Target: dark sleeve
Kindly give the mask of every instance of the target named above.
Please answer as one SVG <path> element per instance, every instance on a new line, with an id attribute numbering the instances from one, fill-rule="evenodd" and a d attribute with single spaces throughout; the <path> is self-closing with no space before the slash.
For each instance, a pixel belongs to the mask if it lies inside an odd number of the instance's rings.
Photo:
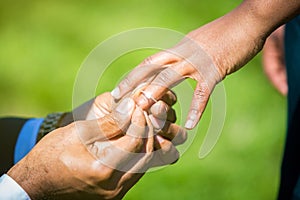
<path id="1" fill-rule="evenodd" d="M 0 148 L 1 146 L 0 155 L 0 175 L 7 172 L 7 170 L 11 168 L 13 165 L 14 154 L 14 150 L 19 133 L 22 128 L 23 124 L 29 119 L 13 118 L 0 118 Z"/>

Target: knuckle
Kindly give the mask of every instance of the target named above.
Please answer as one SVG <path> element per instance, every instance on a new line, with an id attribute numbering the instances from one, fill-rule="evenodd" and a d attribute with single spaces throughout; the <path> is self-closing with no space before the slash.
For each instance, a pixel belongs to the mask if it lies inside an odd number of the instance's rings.
<path id="1" fill-rule="evenodd" d="M 131 85 L 133 83 L 130 77 L 126 76 L 122 81 L 119 86 L 120 88 L 125 89 Z"/>
<path id="2" fill-rule="evenodd" d="M 183 61 L 181 64 L 177 65 L 174 66 L 174 69 L 179 72 L 184 76 L 192 77 L 196 75 L 194 74 L 197 74 L 197 70 L 196 67 L 187 61 Z"/>
<path id="3" fill-rule="evenodd" d="M 166 142 L 164 142 L 161 144 L 165 147 L 162 148 L 162 153 L 166 156 L 170 155 L 172 151 L 172 147 L 173 147 L 172 143 L 168 142 L 164 141 Z"/>
<path id="4" fill-rule="evenodd" d="M 175 103 L 177 100 L 177 96 L 174 91 L 170 90 L 168 92 L 169 95 L 171 100 Z"/>
<path id="5" fill-rule="evenodd" d="M 188 135 L 186 130 L 183 130 L 182 134 L 181 135 L 181 140 L 182 138 L 181 142 L 183 143 L 187 141 Z"/>
<path id="6" fill-rule="evenodd" d="M 187 139 L 188 135 L 187 136 L 187 131 L 183 129 L 180 129 L 178 132 L 178 133 L 173 140 L 173 142 L 175 145 L 179 145 L 185 143 Z"/>
<path id="7" fill-rule="evenodd" d="M 91 171 L 91 175 L 90 176 L 94 183 L 98 185 L 100 181 L 101 182 L 105 182 L 110 181 L 114 173 L 114 170 L 111 168 L 104 165 L 95 165 L 93 166 L 98 166 L 93 168 L 95 169 Z"/>
<path id="8" fill-rule="evenodd" d="M 178 151 L 176 151 L 176 153 L 173 158 L 173 161 L 169 164 L 174 164 L 179 160 L 180 156 Z"/>
<path id="9" fill-rule="evenodd" d="M 153 83 L 157 85 L 157 86 L 161 86 L 166 87 L 166 83 L 167 85 L 173 82 L 173 80 L 172 80 L 174 76 L 172 76 L 172 74 L 171 69 L 170 71 L 168 67 L 166 70 L 164 70 L 161 72 L 160 73 L 157 77 Z"/>
<path id="10" fill-rule="evenodd" d="M 194 91 L 194 98 L 196 98 L 198 100 L 204 100 L 208 99 L 208 98 L 210 94 L 209 89 L 207 87 L 203 87 L 205 88 L 197 89 Z"/>
<path id="11" fill-rule="evenodd" d="M 162 136 L 163 135 L 167 135 L 170 131 L 171 133 L 170 129 L 173 128 L 171 126 L 171 122 L 167 121 L 166 121 L 163 128 L 162 128 L 160 132 Z"/>
<path id="12" fill-rule="evenodd" d="M 169 106 L 164 102 L 160 100 L 160 101 L 157 102 L 159 110 L 159 112 L 166 112 L 168 110 Z"/>
<path id="13" fill-rule="evenodd" d="M 143 61 L 141 64 L 144 65 L 153 64 L 153 56 L 150 56 L 148 57 L 144 60 Z"/>
<path id="14" fill-rule="evenodd" d="M 134 152 L 137 152 L 142 149 L 144 143 L 142 138 L 140 137 L 131 137 L 130 141 L 129 142 L 128 146 L 129 146 L 133 149 L 130 151 Z"/>
<path id="15" fill-rule="evenodd" d="M 176 162 L 179 158 L 179 153 L 176 148 L 172 145 L 170 145 L 169 149 L 163 154 L 162 159 L 161 159 L 164 164 L 171 164 Z"/>
<path id="16" fill-rule="evenodd" d="M 142 126 L 146 124 L 146 120 L 143 114 L 142 110 L 136 109 L 134 112 L 131 120 L 133 125 L 136 126 Z"/>
<path id="17" fill-rule="evenodd" d="M 113 186 L 109 186 L 107 187 L 109 188 L 98 191 L 97 192 L 99 196 L 103 197 L 103 199 L 120 199 L 118 198 L 117 198 L 120 193 L 121 189 L 120 191 L 120 188 L 114 185 Z"/>
<path id="18" fill-rule="evenodd" d="M 203 91 L 199 89 L 196 89 L 194 92 L 194 96 L 197 98 L 202 98 L 204 95 Z"/>
<path id="19" fill-rule="evenodd" d="M 166 94 L 163 95 L 161 99 L 162 101 L 166 103 L 166 104 L 170 106 L 175 104 L 177 101 L 177 97 L 175 93 L 169 89 L 168 89 L 166 93 Z"/>
<path id="20" fill-rule="evenodd" d="M 201 90 L 202 92 L 203 90 L 203 93 L 209 94 L 210 92 L 208 81 L 204 81 L 200 83 L 199 86 Z"/>
<path id="21" fill-rule="evenodd" d="M 151 113 L 155 116 L 160 117 L 158 116 L 163 116 L 165 117 L 169 109 L 169 106 L 162 101 L 161 100 L 159 101 L 153 105 L 150 109 Z"/>

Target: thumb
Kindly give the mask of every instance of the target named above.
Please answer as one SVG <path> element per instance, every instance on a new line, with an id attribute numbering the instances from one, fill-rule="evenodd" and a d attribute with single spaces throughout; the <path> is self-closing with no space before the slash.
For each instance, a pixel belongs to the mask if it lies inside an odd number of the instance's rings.
<path id="1" fill-rule="evenodd" d="M 117 136 L 125 132 L 130 123 L 132 114 L 135 107 L 135 105 L 134 101 L 130 98 L 124 98 L 120 103 L 111 113 L 97 120 L 99 129 L 101 133 L 101 137 L 98 133 L 96 138 L 103 140 L 109 139 Z"/>
<path id="2" fill-rule="evenodd" d="M 194 96 L 193 97 L 185 126 L 185 128 L 189 129 L 193 129 L 197 124 L 199 121 L 201 116 L 205 109 L 209 99 L 211 91 L 205 82 L 203 83 L 198 82 L 194 92 Z"/>
<path id="3" fill-rule="evenodd" d="M 135 107 L 135 104 L 133 100 L 129 98 L 125 98 L 125 99 L 121 101 L 119 105 L 111 112 L 113 113 L 108 114 L 103 117 L 96 120 L 84 121 L 80 121 L 76 122 L 76 128 L 79 135 L 84 144 L 91 144 L 97 141 L 104 141 L 117 136 L 125 132 L 130 122 L 133 111 Z"/>
<path id="4" fill-rule="evenodd" d="M 135 103 L 133 99 L 129 98 L 126 98 L 122 100 L 112 112 L 110 115 L 116 127 L 117 127 L 124 132 L 126 131 L 131 120 L 132 115 L 135 107 Z"/>

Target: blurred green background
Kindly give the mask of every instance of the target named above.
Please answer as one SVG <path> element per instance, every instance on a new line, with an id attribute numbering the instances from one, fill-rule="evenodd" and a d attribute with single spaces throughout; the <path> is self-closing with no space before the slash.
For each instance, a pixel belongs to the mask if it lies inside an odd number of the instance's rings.
<path id="1" fill-rule="evenodd" d="M 72 0 L 74 1 L 41 0 L 0 0 L 0 116 L 8 116 L 41 117 L 51 112 L 58 111 L 67 111 L 72 109 L 72 92 L 76 74 L 82 62 L 94 47 L 109 37 L 120 32 L 135 28 L 146 27 L 163 27 L 186 33 L 228 12 L 242 1 L 204 0 L 200 1 L 192 0 L 152 0 L 142 1 L 134 0 L 120 1 Z M 200 124 L 199 131 L 192 145 L 175 165 L 146 174 L 138 184 L 126 195 L 125 199 L 207 199 L 211 200 L 258 199 L 275 199 L 278 187 L 280 163 L 282 154 L 286 121 L 286 99 L 278 94 L 269 83 L 262 71 L 260 54 L 244 68 L 225 79 L 225 83 L 227 99 L 227 111 L 225 125 L 221 136 L 214 150 L 203 160 L 198 159 L 198 153 L 210 120 L 210 109 L 207 110 Z M 118 64 L 126 67 L 125 73 L 154 52 L 150 51 L 141 51 L 133 56 L 125 57 Z M 97 92 L 113 89 L 116 82 L 106 80 Z M 108 73 L 112 80 L 118 80 L 125 72 L 117 69 Z"/>

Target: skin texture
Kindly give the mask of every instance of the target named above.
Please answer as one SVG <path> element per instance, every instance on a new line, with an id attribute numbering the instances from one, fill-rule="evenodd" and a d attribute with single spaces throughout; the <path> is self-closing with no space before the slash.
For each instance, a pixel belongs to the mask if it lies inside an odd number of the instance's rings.
<path id="1" fill-rule="evenodd" d="M 185 127 L 191 129 L 195 127 L 199 120 L 207 104 L 209 98 L 216 84 L 222 80 L 228 75 L 239 69 L 255 56 L 262 48 L 267 37 L 278 27 L 300 13 L 300 0 L 244 0 L 238 7 L 229 13 L 191 32 L 178 44 L 174 47 L 154 55 L 148 58 L 131 72 L 112 92 L 115 99 L 119 99 L 141 82 L 148 82 L 148 87 L 143 91 L 154 99 L 158 99 L 170 88 L 187 78 L 191 78 L 197 81 L 197 84 L 191 104 Z M 142 95 L 137 100 L 138 105 L 143 108 L 147 108 L 154 103 Z"/>
<path id="2" fill-rule="evenodd" d="M 149 117 L 140 109 L 132 108 L 129 119 L 119 116 L 123 123 L 116 119 L 117 113 L 109 112 L 99 120 L 93 120 L 82 122 L 78 122 L 57 130 L 48 135 L 23 159 L 8 172 L 29 194 L 34 200 L 50 196 L 62 199 L 65 197 L 74 199 L 80 196 L 86 199 L 97 197 L 109 199 L 120 199 L 132 185 L 141 177 L 143 173 L 133 173 L 129 170 L 137 171 L 160 164 L 159 162 L 152 162 L 156 158 L 150 153 L 156 149 L 161 149 L 160 162 L 173 162 L 177 159 L 176 152 L 171 143 L 159 136 L 154 136 L 153 128 L 135 133 L 125 134 L 124 130 L 134 123 L 142 127 L 153 127 Z M 130 74 L 111 94 L 118 100 L 142 82 L 148 81 L 148 85 L 144 90 L 145 94 L 140 94 L 135 100 L 140 108 L 149 111 L 150 106 L 155 103 L 152 99 L 159 99 L 173 86 L 187 78 L 193 78 L 198 82 L 191 105 L 186 125 L 189 129 L 194 128 L 198 122 L 205 108 L 210 95 L 217 83 L 222 80 L 229 74 L 239 69 L 257 54 L 262 48 L 267 37 L 278 27 L 299 13 L 300 0 L 245 0 L 242 4 L 230 13 L 202 27 L 191 32 L 177 45 L 169 50 L 157 54 L 147 59 Z M 130 164 L 127 168 L 129 172 L 116 170 L 98 162 L 100 157 L 115 160 L 112 164 L 117 167 L 126 161 Z M 116 145 L 128 152 L 142 152 L 141 157 L 134 158 L 125 153 L 121 155 L 119 163 L 114 154 Z M 110 153 L 107 148 L 99 149 L 95 142 L 113 146 Z M 149 65 L 151 69 L 146 67 L 141 70 L 139 68 Z M 136 159 L 133 165 L 130 161 Z M 101 136 L 96 139 L 95 135 Z M 85 138 L 85 134 L 90 136 Z M 112 140 L 107 144 L 107 140 Z M 143 138 L 147 135 L 147 139 Z"/>
<path id="3" fill-rule="evenodd" d="M 176 144 L 180 144 L 184 142 L 186 135 L 184 129 L 169 130 L 168 125 L 173 123 L 167 119 L 175 117 L 168 114 L 171 109 L 169 105 L 161 101 L 153 105 L 147 113 L 139 108 L 131 98 L 124 98 L 115 108 L 111 109 L 112 96 L 108 93 L 104 93 L 96 98 L 95 104 L 99 108 L 97 113 L 102 115 L 97 119 L 74 122 L 67 126 L 57 129 L 46 136 L 34 147 L 30 153 L 8 171 L 8 175 L 12 177 L 29 195 L 33 199 L 121 199 L 126 193 L 143 175 L 150 167 L 164 165 L 176 162 L 179 156 L 179 154 L 172 142 L 177 136 Z M 156 119 L 162 116 L 167 117 L 161 130 L 157 130 L 157 132 L 163 132 L 162 136 L 155 135 L 155 128 L 152 124 L 149 115 Z M 169 104 L 174 105 L 174 96 L 164 97 L 170 100 Z M 166 129 L 170 131 L 162 131 Z"/>
<path id="4" fill-rule="evenodd" d="M 284 26 L 281 26 L 281 27 L 274 31 L 267 39 L 263 49 L 263 63 L 264 71 L 266 75 L 275 88 L 283 95 L 287 95 L 288 90 L 287 79 L 284 51 Z"/>

